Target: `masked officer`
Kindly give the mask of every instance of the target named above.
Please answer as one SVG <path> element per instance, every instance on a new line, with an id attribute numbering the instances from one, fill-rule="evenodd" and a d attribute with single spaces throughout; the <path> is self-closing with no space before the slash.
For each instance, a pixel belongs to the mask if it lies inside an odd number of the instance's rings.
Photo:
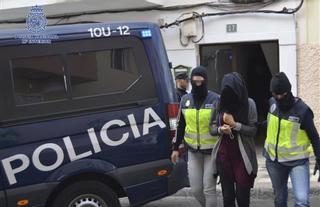
<path id="1" fill-rule="evenodd" d="M 267 133 L 267 137 L 265 141 L 264 152 L 266 159 L 266 166 L 272 182 L 275 198 L 274 202 L 276 207 L 287 207 L 288 189 L 287 185 L 289 175 L 291 179 L 295 201 L 295 207 L 304 207 L 309 206 L 309 193 L 310 189 L 309 166 L 309 157 L 313 149 L 318 164 L 320 164 L 320 147 L 319 136 L 313 121 L 313 112 L 300 98 L 294 97 L 291 91 L 291 85 L 285 73 L 281 72 L 274 75 L 270 84 L 270 89 L 273 95 L 269 102 L 270 107 L 268 115 Z"/>
<path id="2" fill-rule="evenodd" d="M 203 207 L 212 207 L 216 206 L 216 181 L 213 176 L 213 172 L 211 162 L 211 155 L 212 149 L 218 139 L 210 134 L 209 122 L 211 117 L 213 104 L 218 100 L 219 96 L 215 93 L 207 90 L 207 73 L 206 68 L 202 66 L 198 66 L 192 70 L 191 77 L 192 92 L 183 96 L 180 105 L 180 111 L 178 117 L 178 125 L 176 138 L 173 142 L 173 151 L 171 157 L 173 163 L 177 162 L 179 154 L 178 148 L 184 138 L 184 140 L 188 148 L 188 170 L 191 189 L 195 197 Z"/>

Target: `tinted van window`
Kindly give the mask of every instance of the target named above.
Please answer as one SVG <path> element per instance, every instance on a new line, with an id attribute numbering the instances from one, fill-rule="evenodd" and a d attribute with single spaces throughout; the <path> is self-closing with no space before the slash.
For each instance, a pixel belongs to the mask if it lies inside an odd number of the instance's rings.
<path id="1" fill-rule="evenodd" d="M 16 59 L 12 59 L 12 68 L 14 88 L 14 93 L 15 101 L 17 105 L 29 104 L 49 101 L 63 99 L 67 96 L 64 82 L 65 74 L 63 62 L 59 56 L 46 56 L 44 57 L 39 57 Z"/>
<path id="2" fill-rule="evenodd" d="M 78 97 L 116 93 L 123 93 L 128 90 L 133 86 L 135 82 L 139 80 L 141 73 L 138 71 L 134 55 L 132 48 L 124 48 L 120 49 L 115 49 L 100 51 L 69 54 L 67 56 L 67 62 L 70 73 L 71 79 L 72 97 Z"/>
<path id="3" fill-rule="evenodd" d="M 12 86 L 4 91 L 3 100 L 4 108 L 10 109 L 2 112 L 1 121 L 10 121 L 38 119 L 55 116 L 66 116 L 69 114 L 80 113 L 95 110 L 111 110 L 115 107 L 131 107 L 152 101 L 157 101 L 157 96 L 152 73 L 142 41 L 135 37 L 128 36 L 124 37 L 117 37 L 94 39 L 87 39 L 59 42 L 54 43 L 50 45 L 30 45 L 8 46 L 0 48 L 0 53 L 3 54 L 0 60 L 0 65 L 3 70 L 2 75 L 3 85 Z"/>

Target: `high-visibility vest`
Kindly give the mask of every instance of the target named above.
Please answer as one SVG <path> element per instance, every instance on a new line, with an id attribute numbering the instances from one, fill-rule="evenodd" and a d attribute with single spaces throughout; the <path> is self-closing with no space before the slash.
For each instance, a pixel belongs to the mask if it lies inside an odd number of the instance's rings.
<path id="1" fill-rule="evenodd" d="M 210 135 L 210 128 L 209 126 L 212 112 L 215 101 L 218 101 L 219 96 L 213 92 L 209 91 L 208 90 L 208 94 L 202 105 L 198 111 L 195 107 L 194 100 L 192 94 L 188 94 L 184 96 L 181 101 L 181 105 L 180 106 L 186 122 L 185 132 L 184 139 L 188 146 L 194 149 L 204 150 L 213 148 L 219 137 Z"/>
<path id="2" fill-rule="evenodd" d="M 268 153 L 271 160 L 278 160 L 278 162 L 284 162 L 298 160 L 302 159 L 309 158 L 312 151 L 309 138 L 305 130 L 301 129 L 300 126 L 303 118 L 305 114 L 308 109 L 308 107 L 300 98 L 287 113 L 279 112 L 278 106 L 276 100 L 272 97 L 269 102 L 270 106 L 268 117 L 267 137 L 265 143 L 265 149 Z"/>

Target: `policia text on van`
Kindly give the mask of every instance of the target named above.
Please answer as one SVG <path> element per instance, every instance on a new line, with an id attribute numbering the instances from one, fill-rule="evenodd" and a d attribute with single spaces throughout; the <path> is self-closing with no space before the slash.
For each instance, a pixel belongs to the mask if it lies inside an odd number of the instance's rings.
<path id="1" fill-rule="evenodd" d="M 90 24 L 50 27 L 44 32 L 49 35 L 55 34 L 59 37 L 50 44 L 22 44 L 15 36 L 23 34 L 26 30 L 0 30 L 0 88 L 1 92 L 0 105 L 1 122 L 0 135 L 0 158 L 1 162 L 0 173 L 0 207 L 23 206 L 46 206 L 53 207 L 81 205 L 97 206 L 120 206 L 118 197 L 128 196 L 132 206 L 138 206 L 150 201 L 172 194 L 187 184 L 186 163 L 182 160 L 174 167 L 170 161 L 171 141 L 175 128 L 174 122 L 178 111 L 178 107 L 167 57 L 159 29 L 156 25 L 147 23 Z"/>

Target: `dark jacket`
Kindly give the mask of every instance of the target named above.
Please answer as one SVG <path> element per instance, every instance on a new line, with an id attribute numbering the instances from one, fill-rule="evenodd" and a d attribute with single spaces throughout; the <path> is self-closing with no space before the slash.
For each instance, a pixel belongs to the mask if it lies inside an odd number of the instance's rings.
<path id="1" fill-rule="evenodd" d="M 186 90 L 180 89 L 181 88 L 176 88 L 176 92 L 178 99 L 179 104 L 181 100 L 181 99 L 183 95 L 187 94 Z"/>
<path id="2" fill-rule="evenodd" d="M 317 162 L 320 166 L 320 144 L 319 135 L 314 123 L 313 118 L 314 118 L 313 111 L 304 103 L 302 99 L 295 97 L 295 101 L 293 106 L 294 106 L 300 102 L 302 102 L 304 106 L 308 108 L 307 109 L 302 119 L 300 129 L 305 130 L 311 143 L 313 148 L 314 154 L 316 156 Z M 292 167 L 302 165 L 309 160 L 307 157 L 306 159 L 296 160 L 295 161 L 281 162 L 281 165 Z M 263 156 L 270 161 L 272 161 L 269 155 L 265 149 L 263 149 Z M 288 112 L 279 111 L 279 115 L 280 117 L 284 117 Z M 264 128 L 267 129 L 267 121 L 265 121 L 263 125 Z M 270 98 L 270 104 L 272 99 L 274 100 L 274 98 Z M 270 105 L 270 109 L 271 107 L 273 105 Z"/>
<path id="3" fill-rule="evenodd" d="M 180 104 L 180 108 L 178 116 L 178 118 L 177 133 L 175 138 L 172 143 L 173 145 L 173 150 L 178 150 L 179 146 L 182 142 L 184 138 L 185 132 L 186 123 L 182 110 L 183 109 L 187 107 L 190 107 L 198 109 L 208 107 L 212 108 L 215 102 L 219 99 L 219 95 L 211 91 L 208 91 L 208 94 L 205 100 L 201 101 L 195 99 L 191 93 L 188 94 L 183 96 L 181 101 Z M 191 151 L 194 152 L 199 151 L 206 154 L 210 154 L 212 150 L 213 149 L 203 150 L 198 150 L 190 148 L 187 148 Z"/>

